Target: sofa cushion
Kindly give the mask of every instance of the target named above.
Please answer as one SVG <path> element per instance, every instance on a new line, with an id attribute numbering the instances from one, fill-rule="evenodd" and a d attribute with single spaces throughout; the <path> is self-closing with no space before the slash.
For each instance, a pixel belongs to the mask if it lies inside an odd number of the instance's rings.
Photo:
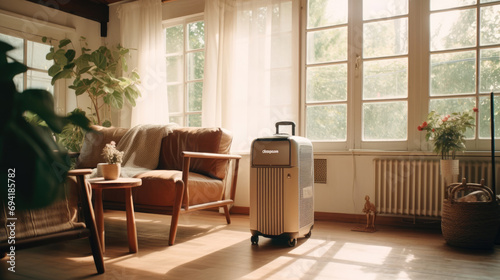
<path id="1" fill-rule="evenodd" d="M 198 128 L 184 127 L 175 129 L 167 137 L 163 138 L 158 169 L 175 170 L 182 170 L 183 161 L 182 152 L 184 151 L 214 153 L 229 154 L 232 138 L 228 131 L 220 128 Z M 204 159 L 191 159 L 190 171 L 199 173 L 213 178 L 224 179 L 228 162 L 227 160 Z"/>
<path id="2" fill-rule="evenodd" d="M 161 211 L 163 207 L 170 207 L 174 204 L 175 194 L 175 183 L 182 180 L 182 172 L 177 170 L 152 170 L 140 174 L 134 177 L 142 179 L 142 185 L 132 189 L 134 205 L 139 211 L 143 205 L 148 209 L 154 208 Z M 213 179 L 203 175 L 191 172 L 189 175 L 189 205 L 193 205 L 220 200 L 223 194 L 223 183 L 221 180 Z M 123 189 L 113 189 L 103 191 L 103 199 L 105 202 L 124 203 L 124 193 Z M 188 202 L 184 196 L 183 206 Z"/>
<path id="3" fill-rule="evenodd" d="M 76 168 L 96 168 L 98 163 L 106 162 L 105 161 L 102 155 L 102 151 L 106 144 L 111 143 L 109 142 L 114 141 L 118 144 L 120 140 L 127 131 L 128 129 L 124 128 L 110 127 L 109 128 L 100 126 L 91 126 L 95 131 L 90 131 L 86 133 L 80 154 L 77 160 L 76 164 Z"/>

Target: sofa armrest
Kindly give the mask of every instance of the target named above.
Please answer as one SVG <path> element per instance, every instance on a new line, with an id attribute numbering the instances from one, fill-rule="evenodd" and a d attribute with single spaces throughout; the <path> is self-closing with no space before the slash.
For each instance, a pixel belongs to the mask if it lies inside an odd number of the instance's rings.
<path id="1" fill-rule="evenodd" d="M 188 158 L 186 157 L 193 158 L 201 158 L 220 159 L 241 159 L 241 156 L 239 155 L 223 154 L 212 153 L 194 152 L 183 151 L 182 153 L 184 158 Z"/>
<path id="2" fill-rule="evenodd" d="M 237 178 L 239 165 L 239 161 L 242 157 L 240 155 L 224 154 L 212 153 L 196 152 L 182 151 L 183 158 L 183 162 L 182 179 L 184 183 L 184 194 L 185 210 L 189 210 L 188 200 L 189 202 L 189 190 L 188 185 L 189 177 L 188 179 L 190 163 L 191 158 L 219 159 L 231 160 L 235 160 L 233 175 L 231 181 L 230 200 L 234 201 L 236 189 Z M 226 171 L 226 176 L 224 177 L 224 181 L 227 177 L 228 171 Z"/>

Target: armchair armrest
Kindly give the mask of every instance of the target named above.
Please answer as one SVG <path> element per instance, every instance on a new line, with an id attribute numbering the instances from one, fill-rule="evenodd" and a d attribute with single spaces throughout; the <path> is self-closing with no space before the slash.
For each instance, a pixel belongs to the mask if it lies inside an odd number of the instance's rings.
<path id="1" fill-rule="evenodd" d="M 74 176 L 87 175 L 92 173 L 92 169 L 73 169 L 68 171 L 68 176 Z"/>
<path id="2" fill-rule="evenodd" d="M 221 159 L 230 160 L 235 160 L 233 177 L 231 179 L 230 200 L 234 202 L 236 187 L 239 164 L 239 160 L 242 158 L 240 155 L 226 154 L 210 153 L 198 152 L 182 151 L 183 158 L 183 162 L 182 179 L 184 183 L 184 194 L 183 196 L 186 202 L 185 208 L 186 212 L 189 208 L 188 200 L 189 202 L 189 196 L 188 179 L 190 163 L 191 158 Z"/>

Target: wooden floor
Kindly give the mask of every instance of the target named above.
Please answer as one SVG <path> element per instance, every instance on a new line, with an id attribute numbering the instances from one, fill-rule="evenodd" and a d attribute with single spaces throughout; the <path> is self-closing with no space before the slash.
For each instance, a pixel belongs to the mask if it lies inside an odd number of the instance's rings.
<path id="1" fill-rule="evenodd" d="M 295 247 L 291 248 L 284 242 L 261 237 L 258 246 L 251 246 L 248 215 L 232 215 L 232 225 L 226 225 L 224 216 L 218 213 L 201 211 L 181 216 L 176 243 L 173 247 L 167 245 L 170 216 L 136 213 L 138 234 L 139 252 L 135 254 L 128 253 L 125 213 L 120 211 L 105 211 L 106 245 L 105 259 L 106 273 L 97 276 L 87 240 L 70 241 L 16 252 L 16 273 L 7 272 L 7 259 L 2 259 L 0 265 L 0 279 L 205 279 L 353 279 L 357 280 L 378 279 L 382 280 L 391 279 L 500 279 L 500 246 L 490 251 L 470 251 L 454 248 L 445 244 L 440 233 L 433 230 L 405 229 L 379 226 L 376 233 L 368 233 L 351 231 L 357 224 L 317 221 L 309 239 L 300 239 Z"/>

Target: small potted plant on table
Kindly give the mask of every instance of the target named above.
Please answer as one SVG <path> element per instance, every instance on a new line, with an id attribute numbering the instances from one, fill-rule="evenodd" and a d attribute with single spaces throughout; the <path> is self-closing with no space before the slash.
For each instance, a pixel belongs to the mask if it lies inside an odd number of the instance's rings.
<path id="1" fill-rule="evenodd" d="M 100 163 L 99 168 L 105 180 L 113 180 L 117 179 L 120 175 L 121 168 L 121 164 L 123 157 L 124 152 L 116 149 L 116 142 L 112 141 L 103 148 L 102 154 L 107 163 Z"/>

